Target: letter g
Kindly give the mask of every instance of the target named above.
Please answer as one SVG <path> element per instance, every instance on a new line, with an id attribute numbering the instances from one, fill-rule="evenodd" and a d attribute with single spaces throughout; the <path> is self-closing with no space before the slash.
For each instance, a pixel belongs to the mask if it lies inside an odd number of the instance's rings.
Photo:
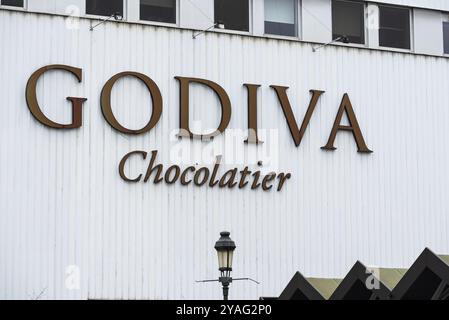
<path id="1" fill-rule="evenodd" d="M 63 70 L 71 73 L 77 78 L 79 82 L 82 82 L 82 69 L 64 65 L 50 65 L 41 68 L 32 74 L 28 81 L 26 88 L 26 99 L 29 110 L 36 119 L 43 124 L 49 127 L 57 129 L 70 129 L 82 127 L 82 105 L 88 99 L 84 98 L 66 97 L 72 103 L 72 122 L 69 124 L 62 124 L 54 122 L 44 115 L 38 103 L 36 91 L 37 83 L 40 77 L 49 70 Z"/>

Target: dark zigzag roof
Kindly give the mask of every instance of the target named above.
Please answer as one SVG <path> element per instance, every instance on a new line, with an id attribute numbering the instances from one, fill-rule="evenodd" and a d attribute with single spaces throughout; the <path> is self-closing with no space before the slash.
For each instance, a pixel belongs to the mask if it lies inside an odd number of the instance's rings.
<path id="1" fill-rule="evenodd" d="M 284 300 L 449 300 L 449 255 L 436 255 L 431 250 L 426 248 L 416 260 L 409 269 L 393 268 L 370 268 L 358 261 L 343 279 L 308 278 L 297 272 L 277 299 Z"/>

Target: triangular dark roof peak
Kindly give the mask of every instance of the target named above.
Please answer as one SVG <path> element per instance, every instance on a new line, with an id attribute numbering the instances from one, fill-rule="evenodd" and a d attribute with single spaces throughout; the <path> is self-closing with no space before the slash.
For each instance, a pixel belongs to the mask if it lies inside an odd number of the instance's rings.
<path id="1" fill-rule="evenodd" d="M 394 299 L 399 300 L 449 300 L 449 255 L 437 255 L 426 247 L 409 269 L 398 268 L 368 267 L 358 260 L 343 279 L 317 278 L 307 278 L 297 271 L 278 299 L 285 300 L 367 300 L 371 299 L 380 300 Z"/>

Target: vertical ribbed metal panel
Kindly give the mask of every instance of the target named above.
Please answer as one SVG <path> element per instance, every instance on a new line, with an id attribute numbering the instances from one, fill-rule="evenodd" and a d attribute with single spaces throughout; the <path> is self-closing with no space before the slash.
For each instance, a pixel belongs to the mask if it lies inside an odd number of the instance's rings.
<path id="1" fill-rule="evenodd" d="M 314 53 L 310 44 L 210 33 L 193 40 L 190 31 L 145 26 L 107 23 L 90 32 L 88 20 L 81 20 L 80 30 L 68 30 L 63 17 L 0 11 L 0 109 L 0 298 L 35 298 L 43 290 L 42 298 L 147 299 L 189 298 L 220 298 L 221 292 L 217 284 L 198 285 L 193 280 L 217 277 L 217 264 L 213 246 L 221 230 L 228 229 L 237 245 L 233 275 L 257 278 L 262 285 L 240 282 L 232 283 L 231 297 L 252 299 L 279 294 L 296 270 L 300 270 L 307 276 L 336 277 L 345 275 L 355 261 L 360 260 L 369 265 L 408 266 L 427 245 L 436 252 L 449 252 L 447 191 L 449 187 L 449 154 L 446 138 L 449 134 L 449 59 L 330 46 Z M 293 176 L 281 193 L 244 190 L 232 190 L 145 184 L 126 184 L 118 177 L 117 166 L 122 156 L 132 150 L 159 150 L 158 162 L 171 166 L 170 155 L 179 142 L 172 137 L 178 125 L 179 111 L 178 84 L 173 76 L 205 77 L 222 85 L 231 97 L 233 112 L 230 128 L 245 129 L 247 122 L 245 83 L 262 84 L 259 95 L 259 129 L 274 129 L 278 139 L 273 148 L 279 156 L 278 171 L 291 171 Z M 103 119 L 99 103 L 101 88 L 111 76 L 122 71 L 138 71 L 150 76 L 160 87 L 164 100 L 164 112 L 158 124 L 150 133 L 138 136 L 119 135 Z M 70 121 L 70 109 L 64 97 L 72 96 L 86 97 L 83 127 L 77 130 L 52 130 L 41 125 L 31 116 L 25 102 L 25 85 L 32 72 L 45 65 L 57 63 L 80 67 L 83 71 L 83 82 L 79 85 L 72 76 L 59 72 L 47 73 L 38 84 L 39 100 L 48 116 L 59 121 Z M 137 128 L 148 122 L 150 97 L 139 82 L 128 79 L 118 82 L 113 92 L 114 111 L 123 124 Z M 337 152 L 325 152 L 320 149 L 327 141 L 341 98 L 346 91 L 350 96 L 367 143 L 375 152 L 371 155 L 359 155 L 351 134 L 340 133 L 336 142 Z M 309 89 L 325 89 L 299 149 L 295 147 L 276 97 L 269 85 L 289 85 L 289 95 L 298 122 L 302 121 L 309 101 Z M 211 127 L 217 124 L 219 112 L 214 96 L 204 88 L 194 87 L 192 94 L 192 119 Z M 66 270 L 71 264 L 79 267 L 81 278 L 80 290 L 68 290 Z M 145 169 L 142 162 L 132 161 L 129 172 L 135 174 Z M 208 145 L 194 141 L 192 148 L 196 157 Z M 254 150 L 238 141 L 237 148 Z M 189 164 L 202 163 L 194 158 Z M 234 165 L 243 169 L 245 162 Z"/>

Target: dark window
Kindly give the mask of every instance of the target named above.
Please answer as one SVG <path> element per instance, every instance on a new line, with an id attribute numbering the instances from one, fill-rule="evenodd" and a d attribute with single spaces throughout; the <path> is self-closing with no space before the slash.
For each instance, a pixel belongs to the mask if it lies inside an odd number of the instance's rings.
<path id="1" fill-rule="evenodd" d="M 86 0 L 86 13 L 93 15 L 110 16 L 114 14 L 118 14 L 123 16 L 123 0 Z"/>
<path id="2" fill-rule="evenodd" d="M 443 25 L 444 44 L 444 52 L 445 54 L 449 54 L 449 22 L 444 22 Z"/>
<path id="3" fill-rule="evenodd" d="M 410 10 L 406 8 L 400 8 L 385 6 L 379 6 L 379 12 L 380 16 L 379 25 L 379 46 L 406 49 L 411 49 L 410 38 Z"/>
<path id="4" fill-rule="evenodd" d="M 337 39 L 345 36 L 350 43 L 364 44 L 365 42 L 364 4 L 360 2 L 339 0 L 334 0 L 332 3 L 332 17 L 333 39 Z"/>
<path id="5" fill-rule="evenodd" d="M 215 0 L 214 10 L 215 12 L 215 22 L 218 23 L 224 24 L 225 29 L 243 31 L 249 31 L 249 4 L 248 0 Z"/>
<path id="6" fill-rule="evenodd" d="M 289 36 L 296 36 L 296 31 L 297 27 L 296 20 L 296 6 L 297 0 L 265 0 L 264 8 L 265 12 L 265 33 L 268 34 L 280 35 Z"/>
<path id="7" fill-rule="evenodd" d="M 143 20 L 161 22 L 172 23 L 176 23 L 176 0 L 140 0 L 140 19 Z"/>
<path id="8" fill-rule="evenodd" d="M 23 5 L 23 0 L 1 0 L 1 5 L 11 6 L 22 7 L 23 7 L 24 3 Z"/>

